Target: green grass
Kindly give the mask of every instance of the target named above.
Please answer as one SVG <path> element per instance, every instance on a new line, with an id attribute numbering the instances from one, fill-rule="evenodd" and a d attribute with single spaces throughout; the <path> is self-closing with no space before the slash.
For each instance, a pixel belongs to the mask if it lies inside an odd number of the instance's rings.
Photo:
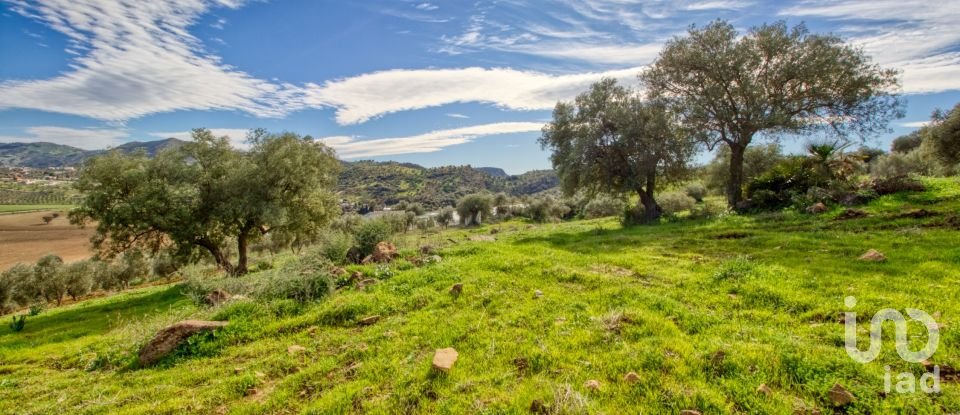
<path id="1" fill-rule="evenodd" d="M 791 212 L 682 221 L 624 229 L 613 219 L 539 225 L 514 222 L 423 237 L 411 233 L 401 243 L 408 256 L 420 240 L 440 244 L 443 262 L 417 268 L 403 260 L 393 266 L 394 276 L 364 290 L 345 289 L 323 302 L 302 307 L 283 301 L 268 303 L 239 302 L 216 308 L 195 307 L 175 286 L 150 288 L 49 311 L 29 319 L 23 333 L 0 327 L 0 413 L 236 413 L 442 413 L 528 413 L 532 402 L 539 399 L 555 413 L 677 413 L 684 408 L 706 413 L 792 413 L 819 408 L 821 413 L 832 412 L 826 391 L 839 381 L 858 398 L 845 413 L 955 413 L 960 410 L 960 387 L 944 382 L 941 395 L 882 393 L 884 368 L 922 375 L 922 366 L 899 360 L 893 347 L 893 327 L 885 327 L 883 352 L 878 360 L 865 365 L 854 362 L 844 351 L 844 325 L 838 323 L 846 296 L 856 296 L 862 343 L 867 341 L 868 319 L 881 308 L 916 308 L 937 314 L 944 327 L 934 362 L 960 367 L 960 238 L 955 217 L 960 211 L 960 186 L 955 179 L 930 179 L 928 192 L 885 196 L 863 208 L 870 217 L 835 221 L 842 208 L 817 217 Z M 164 324 L 188 317 L 231 321 L 227 329 L 196 339 L 153 369 L 131 367 L 137 348 Z M 429 369 L 434 349 L 454 346 L 461 356 L 449 375 L 437 375 Z M 855 259 L 871 247 L 888 255 L 886 263 L 867 263 Z M 910 325 L 914 350 L 925 340 L 922 327 Z M 468 241 L 468 235 L 488 234 L 497 227 L 496 242 Z M 899 217 L 904 211 L 923 208 L 934 214 L 923 218 Z M 464 282 L 463 294 L 454 300 L 446 290 L 454 283 Z M 294 343 L 308 348 L 304 355 L 289 355 L 286 348 Z M 379 323 L 358 327 L 360 317 L 381 315 Z M 638 373 L 641 381 L 631 385 L 621 379 L 630 371 Z M 588 379 L 602 383 L 598 392 L 583 387 Z M 755 392 L 760 383 L 773 389 L 769 397 Z M 374 267 L 356 267 L 373 276 Z"/>
<path id="2" fill-rule="evenodd" d="M 0 205 L 0 214 L 5 213 L 10 213 L 25 212 L 46 210 L 55 211 L 67 211 L 74 207 L 73 205 Z"/>

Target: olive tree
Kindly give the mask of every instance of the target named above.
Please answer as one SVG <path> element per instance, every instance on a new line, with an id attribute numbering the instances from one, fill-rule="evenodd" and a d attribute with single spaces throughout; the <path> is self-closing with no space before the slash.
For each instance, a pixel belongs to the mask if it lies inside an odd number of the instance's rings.
<path id="1" fill-rule="evenodd" d="M 659 180 L 672 180 L 680 178 L 687 173 L 687 165 L 696 148 L 693 137 L 681 130 L 674 116 L 661 101 L 645 100 L 637 92 L 619 85 L 612 79 L 603 79 L 581 94 L 571 103 L 559 101 L 553 112 L 553 120 L 544 127 L 539 141 L 542 147 L 552 151 L 550 158 L 559 177 L 562 190 L 568 197 L 583 189 L 591 198 L 599 193 L 623 194 L 636 193 L 644 210 L 643 219 L 650 220 L 662 215 L 654 196 Z"/>
<path id="2" fill-rule="evenodd" d="M 933 155 L 942 163 L 948 166 L 952 166 L 960 163 L 960 104 L 957 104 L 949 113 L 945 114 L 939 111 L 933 115 L 932 126 L 929 136 L 933 151 Z"/>
<path id="3" fill-rule="evenodd" d="M 491 217 L 493 202 L 493 198 L 488 194 L 483 194 L 479 193 L 465 196 L 458 201 L 456 209 L 462 224 L 467 225 L 480 225 L 484 219 Z"/>
<path id="4" fill-rule="evenodd" d="M 702 28 L 692 27 L 686 36 L 670 40 L 649 70 L 640 75 L 641 81 L 651 93 L 663 97 L 681 115 L 684 124 L 701 132 L 701 138 L 710 148 L 723 144 L 730 149 L 729 180 L 726 186 L 728 203 L 732 208 L 742 199 L 744 152 L 759 134 L 775 139 L 783 135 L 825 132 L 845 138 L 852 134 L 863 138 L 887 130 L 889 121 L 902 116 L 902 102 L 896 93 L 898 86 L 897 71 L 881 68 L 860 50 L 836 36 L 811 34 L 803 24 L 788 28 L 784 22 L 762 25 L 741 36 L 730 23 L 718 20 Z"/>
<path id="5" fill-rule="evenodd" d="M 248 135 L 249 151 L 240 151 L 231 147 L 228 137 L 216 137 L 207 129 L 195 129 L 193 133 L 193 141 L 178 148 L 164 151 L 152 160 L 142 153 L 130 155 L 114 152 L 90 160 L 82 169 L 76 186 L 85 196 L 69 217 L 74 224 L 98 223 L 93 243 L 100 256 L 109 258 L 130 249 L 144 249 L 153 252 L 168 248 L 182 257 L 194 257 L 195 250 L 207 252 L 221 268 L 234 275 L 247 273 L 248 251 L 250 243 L 270 233 L 282 233 L 298 240 L 311 240 L 339 211 L 333 192 L 340 167 L 332 149 L 308 136 L 302 137 L 294 133 L 269 134 L 263 130 L 254 130 Z M 235 265 L 227 248 L 227 243 L 235 243 L 237 258 Z"/>

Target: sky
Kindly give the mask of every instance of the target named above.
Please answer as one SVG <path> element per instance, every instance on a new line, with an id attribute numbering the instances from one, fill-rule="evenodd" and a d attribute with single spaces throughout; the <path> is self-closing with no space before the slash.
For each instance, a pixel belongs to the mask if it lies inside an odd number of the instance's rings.
<path id="1" fill-rule="evenodd" d="M 921 126 L 935 108 L 950 108 L 960 100 L 960 2 L 897 0 L 752 1 L 748 0 L 496 0 L 449 1 L 217 0 L 0 0 L 0 142 L 51 142 L 89 149 L 109 148 L 126 142 L 188 137 L 192 128 L 206 127 L 242 146 L 247 129 L 262 127 L 275 132 L 290 131 L 323 139 L 344 159 L 394 160 L 431 166 L 464 164 L 501 167 L 511 174 L 549 167 L 548 154 L 535 142 L 558 100 L 568 100 L 602 77 L 614 77 L 629 85 L 656 57 L 665 41 L 721 17 L 742 31 L 766 22 L 805 23 L 812 32 L 837 34 L 860 47 L 880 65 L 901 70 L 902 92 L 907 99 L 906 117 L 891 124 L 892 132 L 869 139 L 868 145 L 887 148 L 891 139 Z M 784 147 L 796 151 L 802 143 L 792 142 Z"/>

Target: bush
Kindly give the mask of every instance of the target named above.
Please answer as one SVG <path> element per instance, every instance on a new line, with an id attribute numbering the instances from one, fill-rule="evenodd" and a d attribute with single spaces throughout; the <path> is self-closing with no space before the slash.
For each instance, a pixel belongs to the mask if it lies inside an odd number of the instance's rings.
<path id="1" fill-rule="evenodd" d="M 696 200 L 686 194 L 677 192 L 671 192 L 659 195 L 656 199 L 664 214 L 670 215 L 674 215 L 680 212 L 692 210 L 696 204 Z"/>
<path id="2" fill-rule="evenodd" d="M 152 264 L 152 272 L 154 276 L 158 278 L 169 279 L 175 275 L 183 265 L 183 264 L 167 252 L 163 252 L 154 257 Z"/>
<path id="3" fill-rule="evenodd" d="M 313 256 L 304 256 L 295 261 L 289 263 L 266 280 L 254 294 L 258 298 L 266 300 L 276 300 L 285 299 L 292 300 L 302 303 L 319 300 L 329 295 L 334 286 L 334 279 L 330 273 L 331 263 L 324 259 Z"/>
<path id="4" fill-rule="evenodd" d="M 684 189 L 684 193 L 688 196 L 692 198 L 697 202 L 702 202 L 707 193 L 707 189 L 703 184 L 699 183 L 692 183 L 687 185 Z"/>
<path id="5" fill-rule="evenodd" d="M 454 217 L 455 209 L 452 207 L 442 207 L 438 213 L 437 218 L 437 222 L 441 227 L 446 228 L 453 221 Z"/>
<path id="6" fill-rule="evenodd" d="M 101 286 L 108 289 L 126 289 L 130 287 L 131 283 L 146 276 L 150 271 L 150 265 L 145 255 L 139 251 L 127 251 L 119 256 L 108 268 L 102 276 Z"/>
<path id="7" fill-rule="evenodd" d="M 744 183 L 748 183 L 752 180 L 771 169 L 785 159 L 779 144 L 775 143 L 764 144 L 749 146 L 744 153 L 743 177 Z M 714 159 L 704 167 L 704 183 L 707 189 L 716 194 L 724 194 L 726 185 L 729 181 L 730 152 L 728 146 L 720 146 Z"/>
<path id="8" fill-rule="evenodd" d="M 26 306 L 35 302 L 40 298 L 42 294 L 38 285 L 35 281 L 33 267 L 25 264 L 17 264 L 0 274 L 0 283 L 7 287 L 7 299 L 5 303 L 11 306 Z"/>
<path id="9" fill-rule="evenodd" d="M 892 153 L 878 157 L 871 166 L 870 171 L 871 178 L 883 180 L 906 177 L 913 174 L 923 174 L 927 167 L 926 163 L 922 159 L 921 151 L 917 150 L 906 154 L 900 153 Z"/>
<path id="10" fill-rule="evenodd" d="M 614 216 L 618 215 L 623 211 L 625 203 L 622 200 L 605 195 L 601 195 L 587 202 L 583 209 L 582 213 L 584 217 L 589 219 Z"/>
<path id="11" fill-rule="evenodd" d="M 359 250 L 362 257 L 372 254 L 377 243 L 389 240 L 393 233 L 393 229 L 390 224 L 378 218 L 377 219 L 369 220 L 363 223 L 358 229 L 354 237 L 356 245 Z"/>
<path id="12" fill-rule="evenodd" d="M 754 209 L 763 210 L 771 210 L 784 208 L 793 204 L 798 197 L 806 194 L 809 188 L 825 182 L 823 178 L 819 177 L 808 159 L 801 157 L 792 157 L 782 162 L 769 171 L 762 174 L 747 184 L 747 195 Z"/>
<path id="13" fill-rule="evenodd" d="M 525 211 L 525 216 L 537 222 L 543 223 L 550 222 L 558 222 L 573 210 L 567 204 L 550 196 L 545 196 L 532 201 L 527 207 Z"/>
<path id="14" fill-rule="evenodd" d="M 876 179 L 870 183 L 871 188 L 879 195 L 884 195 L 902 192 L 917 192 L 926 190 L 924 184 L 916 179 L 909 177 L 893 177 L 895 178 L 883 179 Z"/>
<path id="15" fill-rule="evenodd" d="M 66 293 L 72 297 L 75 302 L 78 298 L 91 292 L 94 286 L 94 279 L 95 265 L 90 261 L 80 261 L 67 265 L 62 271 L 65 276 Z"/>
<path id="16" fill-rule="evenodd" d="M 12 321 L 9 326 L 14 332 L 19 332 L 23 330 L 25 326 L 26 315 L 20 315 L 18 316 L 12 316 Z"/>
<path id="17" fill-rule="evenodd" d="M 347 234 L 354 234 L 365 221 L 361 215 L 354 213 L 346 213 L 333 220 L 329 226 L 330 229 Z"/>
<path id="18" fill-rule="evenodd" d="M 34 280 L 43 296 L 48 301 L 55 301 L 59 306 L 67 293 L 67 284 L 65 275 L 63 272 L 63 260 L 58 256 L 49 254 L 40 258 L 34 268 Z"/>
<path id="19" fill-rule="evenodd" d="M 338 231 L 329 231 L 320 235 L 318 243 L 319 247 L 319 254 L 323 257 L 335 264 L 342 264 L 346 262 L 348 252 L 354 245 L 354 239 L 351 235 Z"/>

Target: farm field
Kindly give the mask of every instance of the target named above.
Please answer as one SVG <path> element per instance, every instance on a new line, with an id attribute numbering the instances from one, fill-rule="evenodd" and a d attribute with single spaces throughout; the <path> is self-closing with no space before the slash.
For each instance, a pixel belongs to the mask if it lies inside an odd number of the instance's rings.
<path id="1" fill-rule="evenodd" d="M 63 212 L 69 210 L 73 205 L 4 205 L 0 204 L 0 214 L 8 214 L 22 212 L 45 211 L 59 211 Z"/>
<path id="2" fill-rule="evenodd" d="M 43 206 L 41 211 L 26 213 L 0 214 L 0 269 L 5 269 L 19 262 L 32 263 L 45 254 L 52 253 L 59 255 L 67 262 L 84 259 L 92 255 L 89 239 L 93 234 L 92 228 L 81 229 L 71 225 L 66 217 L 66 208 L 70 206 Z M 42 217 L 52 212 L 61 212 L 60 216 L 45 224 Z M 7 206 L 0 206 L 1 211 Z"/>
<path id="3" fill-rule="evenodd" d="M 0 326 L 0 412 L 27 414 L 68 413 L 108 414 L 401 413 L 546 413 L 565 414 L 676 413 L 689 409 L 707 413 L 833 413 L 829 389 L 839 383 L 856 398 L 845 413 L 957 413 L 960 409 L 960 386 L 945 378 L 938 394 L 884 392 L 885 366 L 920 377 L 925 367 L 901 360 L 894 349 L 893 330 L 884 330 L 882 354 L 869 365 L 853 361 L 844 350 L 843 312 L 856 311 L 862 349 L 867 341 L 870 316 L 883 308 L 926 310 L 940 323 L 940 347 L 931 360 L 944 367 L 960 367 L 960 303 L 960 186 L 955 179 L 925 179 L 926 192 L 882 196 L 861 209 L 867 216 L 850 218 L 839 207 L 821 215 L 786 212 L 675 221 L 658 225 L 623 228 L 614 218 L 539 225 L 516 221 L 476 228 L 450 230 L 424 239 L 411 233 L 399 243 L 403 257 L 415 257 L 420 243 L 435 243 L 442 261 L 419 266 L 404 258 L 386 267 L 370 265 L 347 267 L 377 281 L 360 289 L 348 284 L 323 301 L 301 305 L 288 300 L 235 300 L 213 308 L 199 305 L 186 295 L 187 285 L 154 286 L 51 310 L 29 318 L 22 333 Z M 227 328 L 194 338 L 153 368 L 137 368 L 136 351 L 161 327 L 186 318 L 228 321 Z M 283 272 L 283 265 L 297 259 L 289 253 L 271 258 L 276 268 L 241 277 L 208 281 L 228 288 Z M 430 370 L 434 350 L 455 347 L 460 357 L 447 375 Z M 922 325 L 911 323 L 908 330 L 915 351 L 926 338 Z M 857 259 L 870 248 L 884 253 L 886 262 L 870 262 Z M 447 292 L 456 282 L 464 284 L 459 297 Z M 848 295 L 858 300 L 851 310 L 843 302 Z M 358 324 L 369 316 L 379 316 L 371 325 Z"/>

